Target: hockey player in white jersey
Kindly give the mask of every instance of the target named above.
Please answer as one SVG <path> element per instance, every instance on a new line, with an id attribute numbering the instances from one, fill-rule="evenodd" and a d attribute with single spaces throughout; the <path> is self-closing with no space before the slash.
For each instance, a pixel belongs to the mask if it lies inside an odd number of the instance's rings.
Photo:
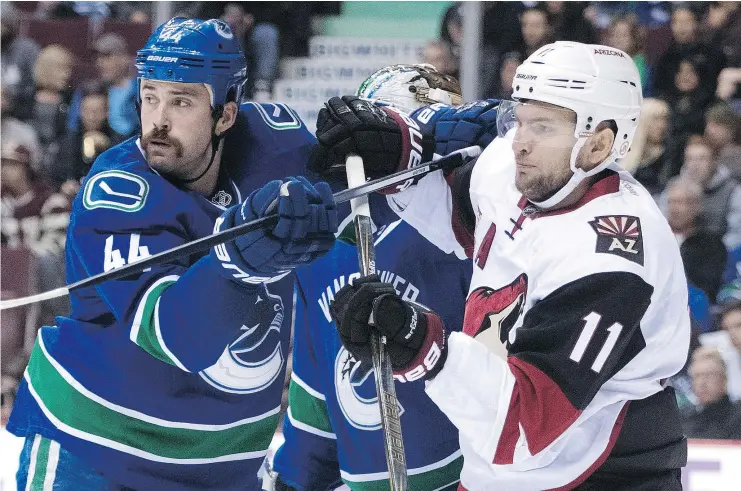
<path id="1" fill-rule="evenodd" d="M 648 192 L 618 166 L 628 152 L 638 121 L 642 97 L 638 72 L 627 53 L 603 46 L 558 41 L 535 52 L 516 70 L 513 100 L 499 106 L 499 135 L 476 161 L 445 175 L 437 171 L 388 199 L 395 211 L 442 250 L 474 259 L 473 274 L 462 331 L 445 338 L 441 319 L 430 310 L 402 299 L 381 282 L 356 283 L 338 292 L 331 310 L 345 347 L 357 357 L 367 356 L 370 336 L 375 329 L 385 336 L 396 377 L 409 382 L 425 378 L 426 392 L 459 429 L 464 462 L 460 484 L 467 490 L 681 490 L 680 471 L 687 459 L 674 393 L 663 383 L 684 365 L 690 340 L 686 280 L 675 239 Z M 404 144 L 409 144 L 411 119 L 394 114 Z M 374 327 L 367 322 L 372 311 Z"/>

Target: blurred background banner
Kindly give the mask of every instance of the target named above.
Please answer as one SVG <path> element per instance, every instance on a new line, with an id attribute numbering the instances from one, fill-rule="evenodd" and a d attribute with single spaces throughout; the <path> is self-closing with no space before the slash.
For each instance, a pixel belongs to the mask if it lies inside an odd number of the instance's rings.
<path id="1" fill-rule="evenodd" d="M 139 132 L 134 56 L 155 27 L 176 15 L 225 19 L 240 42 L 249 62 L 246 101 L 286 103 L 313 131 L 319 109 L 329 97 L 355 93 L 362 81 L 379 68 L 392 64 L 426 62 L 461 80 L 465 100 L 511 97 L 514 71 L 525 58 L 554 39 L 604 44 L 628 52 L 639 68 L 645 101 L 633 146 L 622 164 L 656 199 L 679 243 L 688 281 L 693 340 L 686 367 L 669 382 L 675 387 L 687 435 L 704 441 L 692 443 L 684 483 L 689 491 L 738 489 L 741 455 L 741 261 L 741 9 L 738 2 L 280 2 L 97 2 L 2 2 L 0 168 L 2 172 L 0 231 L 3 300 L 64 285 L 64 246 L 71 202 L 97 155 Z M 3 313 L 0 323 L 1 414 L 4 425 L 38 328 L 70 310 L 66 298 Z M 8 480 L 18 455 L 5 431 L 0 438 L 0 489 L 13 489 Z"/>

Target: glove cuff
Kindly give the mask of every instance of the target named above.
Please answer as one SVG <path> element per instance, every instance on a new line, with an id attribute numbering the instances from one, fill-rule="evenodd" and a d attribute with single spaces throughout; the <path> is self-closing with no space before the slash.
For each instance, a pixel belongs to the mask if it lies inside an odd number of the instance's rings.
<path id="1" fill-rule="evenodd" d="M 406 304 L 409 309 L 410 320 L 411 324 L 419 323 L 418 329 L 425 329 L 425 337 L 416 355 L 404 369 L 394 371 L 394 375 L 410 382 L 421 379 L 430 380 L 441 370 L 447 357 L 446 341 L 443 321 L 434 312 L 424 311 L 414 305 Z"/>
<path id="2" fill-rule="evenodd" d="M 423 136 L 419 125 L 413 118 L 393 107 L 385 106 L 379 109 L 385 112 L 396 122 L 400 129 L 401 145 L 400 161 L 397 168 L 398 171 L 409 169 L 431 160 L 434 154 L 435 140 L 431 135 L 427 136 Z"/>
<path id="3" fill-rule="evenodd" d="M 263 283 L 269 283 L 277 281 L 288 275 L 291 271 L 279 271 L 272 275 L 253 271 L 248 264 L 244 261 L 235 247 L 232 240 L 213 246 L 210 252 L 214 265 L 219 268 L 220 273 L 224 276 L 242 285 L 254 286 Z M 233 227 L 235 222 L 234 215 L 239 212 L 241 205 L 237 205 L 224 212 L 216 221 L 214 227 L 214 233 L 219 232 L 220 230 Z"/>

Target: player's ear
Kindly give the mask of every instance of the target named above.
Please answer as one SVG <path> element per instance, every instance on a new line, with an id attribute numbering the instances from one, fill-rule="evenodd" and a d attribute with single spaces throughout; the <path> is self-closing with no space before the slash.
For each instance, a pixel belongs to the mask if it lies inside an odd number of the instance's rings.
<path id="1" fill-rule="evenodd" d="M 610 154 L 614 141 L 615 135 L 609 124 L 602 122 L 597 127 L 594 134 L 586 143 L 587 147 L 587 158 L 590 169 L 583 169 L 587 171 L 605 161 Z"/>
<path id="2" fill-rule="evenodd" d="M 217 122 L 216 126 L 216 130 L 217 134 L 221 135 L 222 134 L 234 125 L 236 121 L 237 111 L 238 108 L 236 103 L 232 101 L 225 103 L 223 110 L 221 118 Z"/>

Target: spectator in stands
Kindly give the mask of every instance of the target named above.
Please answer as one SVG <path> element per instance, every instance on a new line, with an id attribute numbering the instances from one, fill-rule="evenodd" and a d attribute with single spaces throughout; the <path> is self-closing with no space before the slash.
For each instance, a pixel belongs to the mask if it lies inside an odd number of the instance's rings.
<path id="1" fill-rule="evenodd" d="M 732 400 L 741 400 L 741 300 L 735 300 L 723 305 L 719 319 L 719 323 L 722 331 L 727 337 L 729 343 L 726 352 L 722 352 L 728 368 L 728 391 Z"/>
<path id="2" fill-rule="evenodd" d="M 3 85 L 14 93 L 17 104 L 16 117 L 24 120 L 30 117 L 34 92 L 33 71 L 40 49 L 36 42 L 18 34 L 20 23 L 19 12 L 12 2 L 3 1 L 1 5 L 0 18 L 1 37 L 0 44 L 0 63 L 1 77 Z"/>
<path id="3" fill-rule="evenodd" d="M 644 41 L 645 35 L 642 26 L 640 26 L 636 15 L 632 13 L 627 13 L 615 17 L 608 28 L 608 33 L 606 43 L 607 45 L 621 50 L 630 55 L 639 71 L 644 98 L 651 96 L 650 77 L 650 68 L 644 52 Z"/>
<path id="4" fill-rule="evenodd" d="M 460 48 L 462 41 L 463 32 L 462 7 L 462 2 L 457 2 L 447 9 L 441 21 L 440 28 L 440 39 L 448 44 L 453 52 L 455 57 L 458 58 L 460 54 Z"/>
<path id="5" fill-rule="evenodd" d="M 666 215 L 667 221 L 680 246 L 689 237 L 700 231 L 698 225 L 700 215 L 703 192 L 698 184 L 689 180 L 676 177 L 668 182 L 666 189 L 666 195 L 667 199 L 666 210 Z"/>
<path id="6" fill-rule="evenodd" d="M 31 250 L 38 262 L 38 291 L 46 291 L 64 285 L 64 247 L 71 203 L 69 198 L 53 191 L 42 180 L 37 178 L 31 166 L 31 157 L 29 149 L 9 141 L 1 150 L 1 160 L 0 164 L 2 204 L 2 219 L 0 223 L 0 242 L 7 247 L 25 247 Z M 64 315 L 68 309 L 68 300 L 63 298 L 41 304 L 45 320 L 56 315 Z"/>
<path id="7" fill-rule="evenodd" d="M 31 156 L 31 164 L 34 169 L 38 168 L 40 152 L 40 147 L 37 135 L 35 129 L 30 124 L 23 122 L 15 117 L 16 110 L 15 97 L 14 91 L 3 84 L 0 88 L 0 97 L 2 101 L 0 112 L 1 127 L 0 128 L 0 145 L 5 146 L 11 142 L 15 142 L 29 149 Z"/>
<path id="8" fill-rule="evenodd" d="M 279 30 L 275 24 L 267 22 L 256 22 L 254 15 L 245 11 L 245 7 L 238 3 L 228 3 L 224 8 L 222 19 L 228 23 L 233 33 L 240 41 L 242 48 L 248 59 L 248 85 L 246 89 L 247 96 L 258 102 L 265 102 L 272 99 L 272 86 L 277 76 L 279 64 Z"/>
<path id="9" fill-rule="evenodd" d="M 715 152 L 718 156 L 718 163 L 727 167 L 737 180 L 741 179 L 741 145 L 738 144 L 738 138 L 741 132 L 741 121 L 728 104 L 724 102 L 719 102 L 709 108 L 706 114 L 706 121 L 704 135 L 712 146 Z"/>
<path id="10" fill-rule="evenodd" d="M 554 40 L 554 33 L 549 14 L 546 10 L 542 8 L 533 7 L 525 10 L 520 18 L 520 22 L 523 44 L 520 48 L 520 52 L 524 60 L 538 49 Z"/>
<path id="11" fill-rule="evenodd" d="M 561 1 L 547 1 L 545 2 L 540 2 L 541 7 L 548 12 L 555 39 L 560 40 L 581 42 L 582 43 L 593 44 L 597 42 L 597 35 L 592 25 L 584 16 L 584 12 L 589 2 Z"/>
<path id="12" fill-rule="evenodd" d="M 522 44 L 522 35 L 520 27 L 513 19 L 519 19 L 525 8 L 521 2 L 483 2 L 482 39 L 483 45 L 491 49 L 499 57 L 507 53 L 518 50 Z M 456 8 L 457 20 L 457 25 L 461 25 L 461 19 L 458 13 L 460 2 L 448 10 Z M 446 30 L 442 32 L 441 39 L 451 42 L 446 36 Z M 502 22 L 502 19 L 512 19 L 507 22 Z"/>
<path id="13" fill-rule="evenodd" d="M 157 3 L 149 1 L 117 1 L 108 3 L 113 10 L 113 15 L 116 19 L 134 23 L 151 24 L 155 14 L 154 9 Z M 170 4 L 173 16 L 179 16 L 192 18 L 199 17 L 202 2 L 198 1 L 171 1 Z"/>
<path id="14" fill-rule="evenodd" d="M 423 56 L 424 63 L 429 63 L 436 67 L 441 73 L 458 78 L 459 70 L 459 61 L 453 52 L 451 45 L 445 41 L 433 40 L 426 43 Z"/>
<path id="15" fill-rule="evenodd" d="M 680 64 L 684 61 L 688 61 L 693 64 L 707 67 L 699 84 L 711 93 L 715 92 L 718 76 L 726 64 L 725 56 L 717 47 L 701 42 L 699 30 L 700 26 L 699 14 L 686 4 L 679 4 L 673 9 L 671 21 L 672 41 L 666 52 L 661 57 L 656 67 L 654 80 L 655 94 L 668 94 L 672 92 L 675 84 L 674 75 L 680 71 Z"/>
<path id="16" fill-rule="evenodd" d="M 671 134 L 673 138 L 683 139 L 692 134 L 699 134 L 703 132 L 705 123 L 704 116 L 707 109 L 717 101 L 713 90 L 709 88 L 707 82 L 703 83 L 706 78 L 705 74 L 709 69 L 707 64 L 698 62 L 689 57 L 681 60 L 674 75 L 674 86 L 669 92 L 665 92 L 662 96 L 670 105 L 672 109 L 671 126 Z"/>
<path id="17" fill-rule="evenodd" d="M 519 52 L 510 52 L 503 55 L 500 63 L 496 89 L 491 93 L 491 97 L 502 99 L 510 99 L 513 92 L 513 87 L 512 85 L 515 75 L 516 68 L 521 64 L 523 60 Z"/>
<path id="18" fill-rule="evenodd" d="M 728 254 L 720 236 L 712 233 L 700 230 L 685 238 L 680 247 L 680 251 L 689 285 L 696 287 L 703 291 L 708 298 L 709 302 L 715 304 L 718 292 L 720 288 Z M 708 330 L 711 326 L 707 324 L 703 327 Z"/>
<path id="19" fill-rule="evenodd" d="M 38 20 L 61 19 L 77 17 L 80 17 L 80 14 L 74 10 L 73 2 L 65 1 L 41 1 L 36 3 L 36 7 L 32 14 L 33 19 Z"/>
<path id="20" fill-rule="evenodd" d="M 69 205 L 68 200 L 55 193 L 45 182 L 37 177 L 31 166 L 31 155 L 29 149 L 13 142 L 9 142 L 1 149 L 2 199 L 2 223 L 0 227 L 2 244 L 8 247 L 26 247 L 40 253 L 49 250 L 57 252 L 63 248 L 68 221 Z"/>
<path id="21" fill-rule="evenodd" d="M 722 235 L 727 249 L 732 249 L 741 245 L 741 185 L 731 177 L 731 172 L 727 167 L 718 165 L 718 161 L 711 145 L 705 138 L 698 136 L 692 136 L 688 141 L 685 147 L 685 157 L 681 172 L 682 177 L 689 179 L 701 186 L 704 191 L 702 206 L 702 227 L 709 232 Z"/>
<path id="22" fill-rule="evenodd" d="M 669 183 L 666 189 L 666 208 L 665 215 L 671 229 L 679 243 L 689 287 L 690 301 L 690 310 L 697 321 L 699 332 L 707 332 L 711 329 L 709 302 L 714 299 L 721 284 L 721 279 L 725 266 L 727 253 L 721 236 L 703 231 L 699 222 L 703 192 L 699 185 L 686 179 L 675 177 Z"/>
<path id="23" fill-rule="evenodd" d="M 669 23 L 671 16 L 668 8 L 671 2 L 654 1 L 640 2 L 591 2 L 584 12 L 584 17 L 588 19 L 596 28 L 601 29 L 608 28 L 614 17 L 628 13 L 633 13 L 637 16 L 639 25 L 649 27 L 657 27 L 666 25 Z"/>
<path id="24" fill-rule="evenodd" d="M 702 190 L 697 184 L 687 180 L 675 177 L 669 183 L 666 190 L 667 202 L 665 214 L 671 229 L 679 243 L 688 281 L 689 305 L 692 316 L 696 322 L 697 332 L 708 332 L 712 326 L 710 314 L 710 297 L 716 293 L 720 283 L 720 279 L 725 263 L 726 251 L 720 236 L 707 233 L 698 227 L 702 196 Z"/>
<path id="25" fill-rule="evenodd" d="M 94 56 L 99 79 L 107 88 L 109 113 L 108 117 L 110 125 L 115 132 L 126 137 L 136 134 L 139 127 L 139 120 L 136 108 L 137 86 L 136 80 L 133 74 L 133 57 L 128 52 L 128 45 L 122 37 L 116 34 L 109 33 L 98 38 L 93 45 Z M 67 131 L 74 131 L 79 128 L 82 93 L 78 89 L 74 95 L 67 122 Z"/>
<path id="26" fill-rule="evenodd" d="M 672 161 L 668 158 L 667 145 L 670 111 L 669 105 L 664 100 L 648 98 L 644 99 L 638 126 L 629 154 L 621 162 L 621 166 L 633 174 L 636 179 L 656 198 L 663 191 L 669 179 L 679 173 L 681 162 Z"/>
<path id="27" fill-rule="evenodd" d="M 39 55 L 34 70 L 34 81 L 36 85 L 31 122 L 35 129 L 41 145 L 42 157 L 39 170 L 43 177 L 47 178 L 52 175 L 57 164 L 60 142 L 66 130 L 65 125 L 72 96 L 70 82 L 74 65 L 73 55 L 68 50 L 60 45 L 53 44 L 44 48 Z"/>
<path id="28" fill-rule="evenodd" d="M 718 78 L 718 86 L 716 91 L 716 95 L 719 99 L 733 103 L 741 99 L 741 68 L 731 68 L 729 67 L 722 70 Z"/>
<path id="29" fill-rule="evenodd" d="M 722 283 L 727 286 L 731 286 L 731 283 L 736 282 L 741 289 L 741 245 L 729 251 L 725 271 L 724 271 Z"/>
<path id="30" fill-rule="evenodd" d="M 701 337 L 701 345 L 718 349 L 727 367 L 728 389 L 728 394 L 731 401 L 741 401 L 741 290 L 737 290 L 736 295 L 732 295 L 719 305 L 718 321 L 719 331 L 705 334 Z"/>
<path id="31" fill-rule="evenodd" d="M 728 395 L 726 365 L 718 349 L 707 347 L 700 347 L 692 354 L 692 362 L 689 371 L 692 382 L 692 388 L 698 403 L 698 407 L 684 418 L 683 426 L 686 436 L 693 438 L 722 439 L 741 439 L 741 406 L 730 401 Z"/>
<path id="32" fill-rule="evenodd" d="M 55 185 L 60 186 L 64 185 L 62 191 L 66 194 L 74 195 L 79 187 L 80 181 L 88 172 L 95 158 L 110 147 L 120 142 L 123 138 L 112 129 L 108 120 L 108 96 L 105 87 L 97 82 L 89 82 L 81 88 L 82 97 L 80 119 L 77 129 L 69 132 L 65 137 L 59 157 L 59 163 L 51 177 Z"/>
<path id="33" fill-rule="evenodd" d="M 728 66 L 735 67 L 741 67 L 741 23 L 741 3 L 734 1 L 720 1 L 718 2 L 712 2 L 708 9 L 703 23 L 704 33 L 704 39 L 706 44 L 720 48 L 727 60 Z"/>

